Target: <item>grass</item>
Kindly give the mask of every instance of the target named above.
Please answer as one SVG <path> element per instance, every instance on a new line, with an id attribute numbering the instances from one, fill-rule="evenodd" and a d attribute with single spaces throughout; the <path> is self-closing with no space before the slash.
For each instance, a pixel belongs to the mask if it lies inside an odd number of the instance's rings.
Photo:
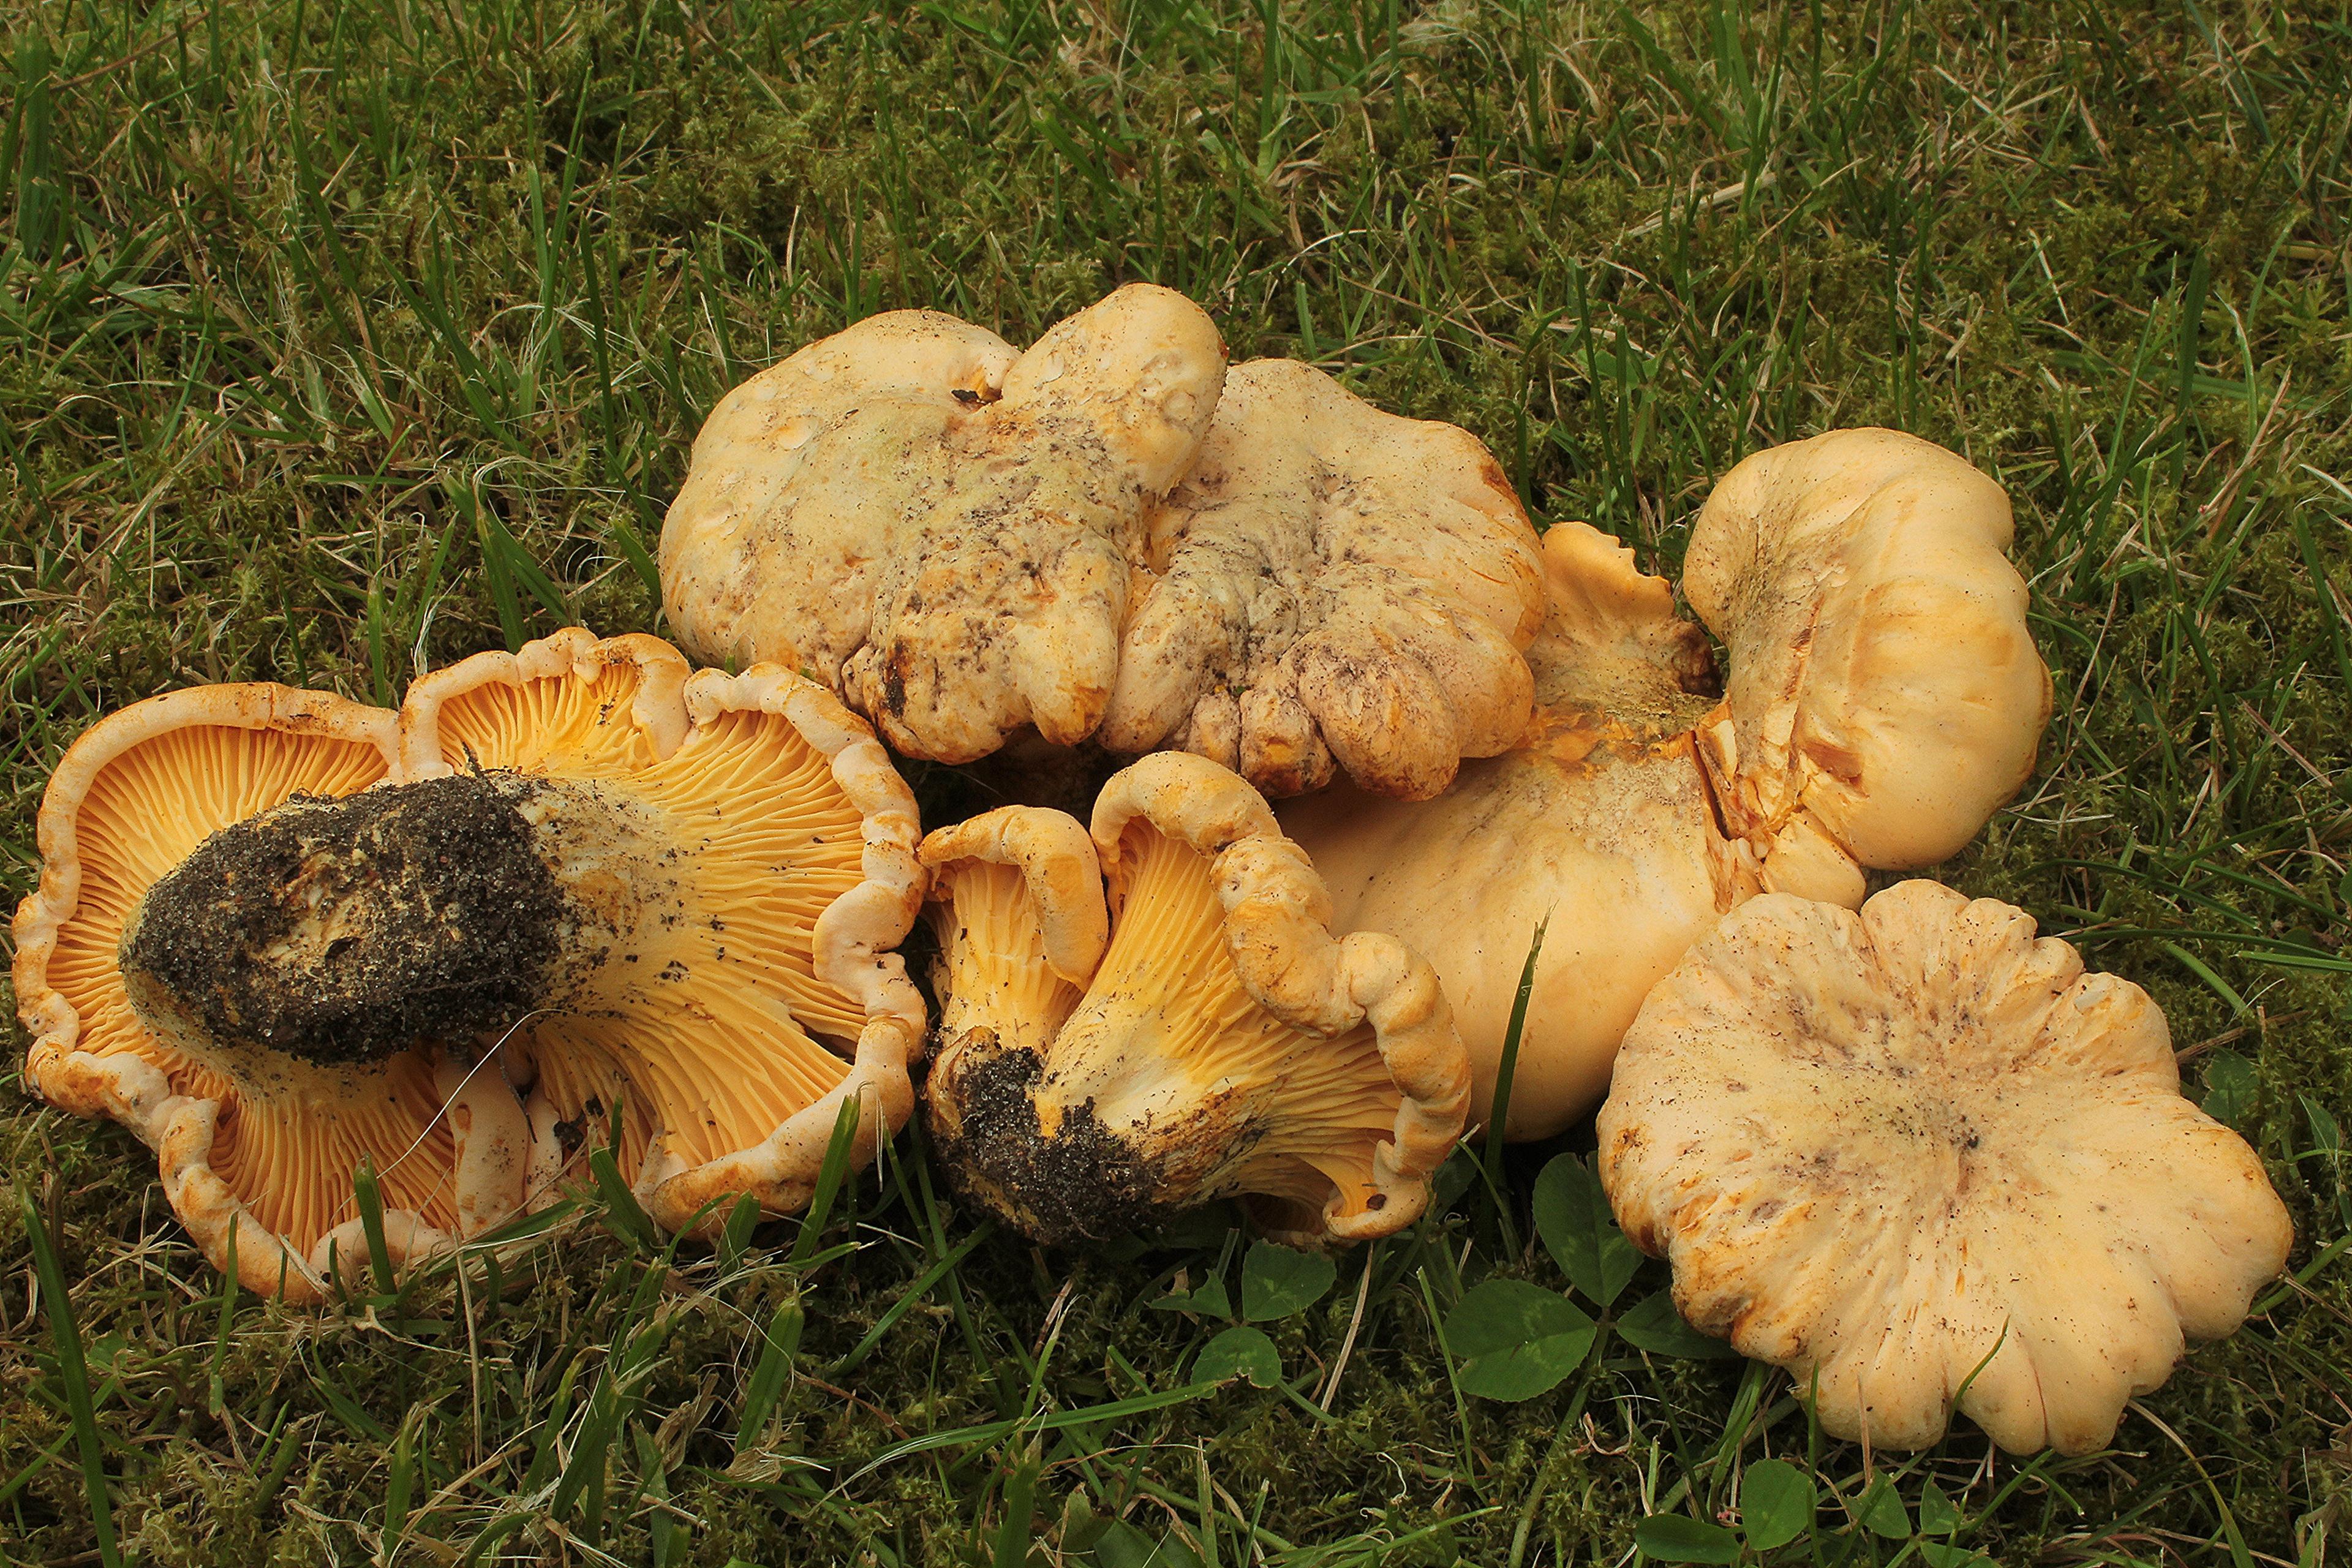
<path id="1" fill-rule="evenodd" d="M 2253 1140 L 2297 1218 L 2296 1277 L 2128 1415 L 2113 1451 L 2078 1460 L 1999 1457 L 1971 1427 L 1916 1458 L 1821 1441 L 1782 1374 L 1637 1347 L 1625 1332 L 1663 1273 L 1575 1310 L 1606 1328 L 1555 1390 L 1520 1405 L 1477 1397 L 1435 1327 L 1485 1281 L 1568 1282 L 1523 1207 L 1551 1148 L 1511 1152 L 1498 1203 L 1463 1169 L 1450 1213 L 1350 1257 L 1312 1305 L 1262 1322 L 1282 1387 L 1195 1383 L 1196 1349 L 1226 1331 L 1249 1255 L 1221 1217 L 1086 1256 L 1043 1253 L 975 1226 L 910 1136 L 816 1222 L 674 1252 L 593 1194 L 552 1218 L 553 1243 L 502 1267 L 483 1252 L 320 1315 L 228 1297 L 172 1222 L 137 1144 L 0 1089 L 0 1162 L 29 1202 L 0 1204 L 0 1553 L 22 1562 L 189 1563 L 1622 1563 L 1637 1545 L 1826 1563 L 2323 1563 L 2352 1536 L 2352 1300 L 2346 862 L 2352 791 L 2352 11 L 2335 4 L 1602 3 L 958 0 L 915 5 L 503 0 L 6 0 L 0 183 L 0 897 L 32 885 L 37 797 L 61 747 L 101 711 L 186 681 L 271 678 L 390 701 L 416 669 L 581 619 L 606 633 L 658 626 L 647 555 L 702 411 L 754 367 L 873 310 L 936 305 L 1023 340 L 1123 279 L 1167 282 L 1208 303 L 1235 352 L 1308 357 L 1391 406 L 1479 432 L 1541 518 L 1589 517 L 1668 572 L 1710 479 L 1755 447 L 1835 425 L 1896 424 L 1952 446 L 2009 487 L 2058 704 L 2036 781 L 1944 879 L 2021 903 L 2165 1005 L 2195 1092 Z M 1797 1481 L 1820 1510 L 1787 1545 L 1759 1545 Z M 1744 1539 L 1703 1529 L 1745 1501 Z"/>

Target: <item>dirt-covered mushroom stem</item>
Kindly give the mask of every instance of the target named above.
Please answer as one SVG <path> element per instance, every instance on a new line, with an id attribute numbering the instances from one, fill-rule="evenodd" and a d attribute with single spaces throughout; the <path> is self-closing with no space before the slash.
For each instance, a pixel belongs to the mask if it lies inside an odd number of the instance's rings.
<path id="1" fill-rule="evenodd" d="M 633 823 L 625 803 L 591 784 L 497 773 L 464 773 L 334 798 L 299 798 L 216 832 L 145 892 L 124 927 L 120 952 L 125 983 L 140 1016 L 198 1055 L 258 1047 L 284 1051 L 320 1065 L 379 1061 L 427 1038 L 461 1039 L 509 1026 L 534 1011 L 592 1005 L 598 984 L 625 984 L 649 900 L 662 889 L 661 847 Z"/>

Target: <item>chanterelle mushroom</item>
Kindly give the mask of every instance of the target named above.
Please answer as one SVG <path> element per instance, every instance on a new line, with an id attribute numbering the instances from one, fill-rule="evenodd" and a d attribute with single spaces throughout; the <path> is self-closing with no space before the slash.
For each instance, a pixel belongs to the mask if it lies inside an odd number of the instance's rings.
<path id="1" fill-rule="evenodd" d="M 1474 1116 L 1488 1116 L 1510 1014 L 1533 931 L 1549 920 L 1507 1106 L 1507 1137 L 1548 1137 L 1588 1113 L 1606 1090 L 1612 1059 L 1645 993 L 1727 910 L 1765 889 L 1859 904 L 1864 868 L 1910 868 L 1949 856 L 2029 777 L 2050 701 L 2049 679 L 2025 624 L 2026 586 L 2003 554 L 2012 526 L 2001 489 L 1942 447 L 1891 431 L 1852 429 L 1758 454 L 1726 475 L 1697 517 L 1685 570 L 1691 602 L 1727 645 L 1731 678 L 1719 701 L 1702 631 L 1675 616 L 1667 584 L 1635 572 L 1630 553 L 1582 523 L 1558 523 L 1543 538 L 1549 617 L 1527 656 L 1536 678 L 1536 717 L 1511 752 L 1465 765 L 1453 791 L 1427 804 L 1379 799 L 1344 785 L 1283 806 L 1282 819 L 1331 889 L 1338 929 L 1386 931 L 1429 957 L 1445 983 L 1476 1078 Z"/>
<path id="2" fill-rule="evenodd" d="M 1831 1434 L 1895 1447 L 1923 1447 L 1943 1436 L 1954 1403 L 2008 1449 L 2086 1452 L 2110 1440 L 2126 1399 L 2160 1385 L 2191 1339 L 2227 1335 L 2284 1262 L 2293 1237 L 2289 1219 L 2252 1149 L 2182 1096 L 2164 1017 L 2138 986 L 2084 971 L 2077 952 L 2012 907 L 1912 880 L 1874 896 L 1859 912 L 1790 896 L 1762 897 L 1735 912 L 1652 992 L 1626 1038 L 1600 1126 L 1601 1178 L 1628 1236 L 1674 1264 L 1675 1301 L 1693 1324 L 1792 1373 Z"/>
<path id="3" fill-rule="evenodd" d="M 924 843 L 942 940 L 940 1048 L 927 1091 L 947 1166 L 966 1192 L 1029 1235 L 1056 1243 L 1112 1235 L 1169 1211 L 1240 1194 L 1273 1230 L 1301 1241 L 1366 1238 L 1401 1229 L 1426 1207 L 1429 1177 L 1462 1131 L 1468 1068 L 1434 973 L 1398 942 L 1380 935 L 1329 936 L 1327 900 L 1302 854 L 1280 835 L 1262 797 L 1234 774 L 1197 756 L 1171 752 L 1148 757 L 1112 778 L 1097 801 L 1090 835 L 1070 817 L 1041 808 L 1006 807 L 930 835 Z"/>
<path id="4" fill-rule="evenodd" d="M 766 658 L 806 668 L 870 717 L 902 753 L 955 763 L 980 759 L 1027 726 L 1055 746 L 1093 739 L 1115 752 L 1179 747 L 1211 757 L 1276 795 L 1318 788 L 1340 769 L 1370 790 L 1420 799 L 1443 791 L 1462 759 L 1509 746 L 1527 719 L 1530 681 L 1521 655 L 1542 610 L 1535 535 L 1495 459 L 1467 431 L 1383 414 L 1309 365 L 1264 359 L 1225 372 L 1222 342 L 1201 310 L 1166 289 L 1132 284 L 1055 326 L 1024 354 L 984 330 L 929 310 L 880 314 L 806 347 L 729 393 L 705 424 L 663 531 L 664 603 L 690 650 L 710 660 Z"/>
<path id="5" fill-rule="evenodd" d="M 666 517 L 661 550 L 665 605 L 688 647 L 709 661 L 762 658 L 809 669 L 879 725 L 893 746 L 910 755 L 958 763 L 985 755 L 1024 724 L 1060 744 L 1091 735 L 1110 695 L 1129 597 L 1129 562 L 1141 558 L 1146 510 L 1188 469 L 1218 403 L 1225 351 L 1207 315 L 1176 292 L 1138 283 L 1060 322 L 1023 354 L 984 330 L 932 311 L 898 311 L 870 318 L 800 351 L 729 393 L 698 434 L 687 479 Z"/>
<path id="6" fill-rule="evenodd" d="M 352 1173 L 363 1156 L 380 1170 L 393 1252 L 409 1257 L 505 1219 L 619 1108 L 625 1163 L 657 1221 L 677 1227 L 716 1195 L 747 1192 L 774 1209 L 802 1202 L 843 1097 L 866 1099 L 865 1148 L 911 1110 L 905 1062 L 920 1039 L 922 1006 L 893 953 L 920 900 L 913 802 L 869 732 L 820 689 L 778 669 L 693 676 L 667 643 L 572 632 L 425 677 L 397 714 L 267 684 L 194 689 L 137 704 L 93 726 L 58 766 L 40 816 L 43 883 L 17 911 L 16 980 L 35 1089 L 58 1107 L 122 1121 L 158 1151 L 169 1198 L 209 1258 L 257 1289 L 314 1298 L 333 1252 L 355 1256 Z M 819 1038 L 856 1050 L 844 1063 Z"/>
<path id="7" fill-rule="evenodd" d="M 1354 396 L 1320 371 L 1290 360 L 1255 360 L 1233 368 L 1197 462 L 1153 519 L 1147 576 L 1125 637 L 1117 682 L 1099 739 L 1114 752 L 1179 746 L 1229 766 L 1271 795 L 1318 790 L 1339 771 L 1376 793 L 1422 800 L 1444 791 L 1463 758 L 1490 756 L 1512 745 L 1527 722 L 1532 686 L 1521 653 L 1541 623 L 1542 584 L 1537 537 L 1502 470 L 1477 438 L 1454 426 L 1398 418 Z"/>
<path id="8" fill-rule="evenodd" d="M 926 1011 L 895 950 L 919 910 L 925 879 L 913 855 L 919 833 L 914 799 L 867 727 L 814 683 L 773 666 L 693 673 L 670 646 L 651 637 L 594 638 L 572 630 L 510 655 L 484 654 L 419 680 L 404 704 L 404 759 L 411 777 L 470 782 L 514 799 L 562 897 L 561 965 L 532 998 L 507 1049 L 529 1064 L 535 1186 L 541 1190 L 617 1102 L 623 1111 L 620 1163 L 658 1225 L 723 1222 L 712 1200 L 749 1193 L 773 1214 L 806 1204 L 843 1100 L 865 1101 L 854 1152 L 862 1164 L 912 1111 L 908 1064 L 921 1044 Z"/>
<path id="9" fill-rule="evenodd" d="M 387 1239 L 396 1255 L 492 1224 L 521 1205 L 529 1138 L 520 1106 L 495 1068 L 478 1075 L 424 1045 L 371 1056 L 200 1048 L 174 1028 L 159 1028 L 133 1005 L 131 973 L 183 967 L 168 939 L 213 889 L 173 873 L 216 832 L 299 798 L 349 797 L 387 777 L 397 764 L 396 716 L 322 693 L 247 683 L 178 690 L 105 717 L 70 747 L 53 773 L 38 819 L 42 881 L 16 912 L 14 979 L 21 1018 L 34 1037 L 26 1072 L 32 1089 L 61 1110 L 122 1121 L 157 1152 L 166 1197 L 216 1268 L 235 1250 L 238 1275 L 249 1288 L 308 1300 L 320 1287 L 310 1258 L 340 1244 L 346 1259 L 359 1255 L 352 1174 L 363 1157 L 373 1158 L 387 1208 Z M 142 922 L 150 928 L 138 962 L 126 952 Z M 270 1026 L 256 1016 L 239 1033 Z"/>

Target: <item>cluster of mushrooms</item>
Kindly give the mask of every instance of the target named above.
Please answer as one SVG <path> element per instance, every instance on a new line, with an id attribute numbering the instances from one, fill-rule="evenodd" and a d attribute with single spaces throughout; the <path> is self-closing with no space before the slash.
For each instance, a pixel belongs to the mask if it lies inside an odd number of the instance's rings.
<path id="1" fill-rule="evenodd" d="M 155 1150 L 171 1204 L 214 1265 L 290 1302 L 320 1300 L 363 1246 L 352 1173 L 373 1166 L 395 1258 L 423 1257 L 545 1204 L 603 1146 L 660 1226 L 707 1231 L 745 1194 L 776 1215 L 804 1206 L 845 1104 L 862 1163 L 924 1102 L 942 1161 L 965 1196 L 1035 1239 L 1071 1244 L 1229 1196 L 1283 1240 L 1328 1246 L 1410 1226 L 1455 1141 L 1492 1121 L 1517 992 L 1543 925 L 1501 1132 L 1550 1137 L 1599 1110 L 1600 1173 L 1628 1235 L 1670 1262 L 1691 1322 L 1795 1373 L 1829 1432 L 1900 1447 L 1937 1441 L 1956 1405 L 2010 1448 L 2095 1448 L 2196 1338 L 2231 1331 L 2290 1247 L 2289 1219 L 2246 1143 L 2182 1097 L 2162 1015 L 2014 909 L 1912 879 L 1869 896 L 1865 873 L 1930 866 L 1962 847 L 2030 775 L 2050 701 L 2000 489 L 1948 451 L 1888 430 L 1843 430 L 1753 456 L 1721 480 L 1695 521 L 1682 589 L 1706 632 L 1607 535 L 1570 521 L 1538 534 L 1489 453 L 1464 430 L 1386 415 L 1297 362 L 1228 363 L 1215 326 L 1182 296 L 1139 284 L 1056 325 L 1025 353 L 944 314 L 896 311 L 810 345 L 731 392 L 703 428 L 661 541 L 666 613 L 686 647 L 574 629 L 423 676 L 395 712 L 265 683 L 175 690 L 104 718 L 58 763 L 38 819 L 43 877 L 14 925 L 30 1084 L 54 1106 L 124 1123 Z M 987 759 L 1012 803 L 925 833 L 894 758 Z M 936 935 L 936 1023 L 897 949 L 926 912 Z"/>

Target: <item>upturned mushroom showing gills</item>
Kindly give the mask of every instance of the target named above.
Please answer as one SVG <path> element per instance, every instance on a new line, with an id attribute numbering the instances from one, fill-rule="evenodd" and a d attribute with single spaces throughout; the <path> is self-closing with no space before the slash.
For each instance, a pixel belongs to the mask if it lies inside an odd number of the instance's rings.
<path id="1" fill-rule="evenodd" d="M 1535 718 L 1508 753 L 1466 765 L 1451 792 L 1425 804 L 1381 799 L 1345 785 L 1283 805 L 1281 818 L 1331 889 L 1338 930 L 1381 930 L 1429 956 L 1444 980 L 1476 1075 L 1474 1118 L 1488 1119 L 1517 987 L 1537 926 L 1548 921 L 1507 1108 L 1507 1137 L 1548 1137 L 1587 1115 L 1605 1093 L 1615 1049 L 1650 988 L 1731 908 L 1768 889 L 1859 904 L 1864 868 L 1913 868 L 1958 850 L 2030 775 L 2050 702 L 2049 677 L 2027 630 L 2025 584 L 2003 555 L 2012 527 L 2002 490 L 1948 451 L 1895 432 L 1850 429 L 1752 456 L 1723 479 L 1698 515 L 1685 562 L 1685 591 L 1727 650 L 1730 678 L 1720 697 L 1703 631 L 1675 615 L 1668 584 L 1636 572 L 1630 553 L 1585 524 L 1556 523 L 1542 539 L 1548 618 L 1527 656 L 1536 679 Z"/>
<path id="2" fill-rule="evenodd" d="M 121 1121 L 158 1151 L 169 1199 L 209 1258 L 252 1288 L 308 1300 L 325 1289 L 331 1259 L 361 1257 L 352 1175 L 363 1159 L 377 1170 L 396 1258 L 481 1233 L 545 1195 L 574 1155 L 617 1117 L 621 1163 L 656 1222 L 677 1229 L 736 1193 L 779 1212 L 803 1203 L 844 1099 L 861 1101 L 857 1152 L 866 1155 L 912 1109 L 906 1061 L 921 1039 L 922 1006 L 895 952 L 921 900 L 914 803 L 870 731 L 814 685 L 774 668 L 693 675 L 670 646 L 647 637 L 598 640 L 577 629 L 423 677 L 396 714 L 268 684 L 195 689 L 138 703 L 94 726 L 58 764 L 41 814 L 42 885 L 16 914 L 16 994 L 34 1040 L 27 1078 L 53 1105 Z"/>
<path id="3" fill-rule="evenodd" d="M 1111 751 L 1139 752 L 1170 745 L 1208 756 L 1276 796 L 1318 790 L 1341 772 L 1369 792 L 1419 800 L 1443 793 L 1463 758 L 1489 756 L 1511 747 L 1527 724 L 1533 687 L 1521 651 L 1537 632 L 1544 611 L 1538 541 L 1502 469 L 1477 438 L 1456 426 L 1384 414 L 1308 364 L 1260 359 L 1233 367 L 1197 462 L 1153 518 L 1102 741 Z"/>
<path id="4" fill-rule="evenodd" d="M 1224 347 L 1208 316 L 1180 294 L 1138 283 L 1060 322 L 1023 354 L 987 331 L 931 310 L 878 314 L 803 349 L 729 393 L 698 435 L 688 476 L 666 519 L 660 548 L 665 605 L 688 648 L 709 661 L 762 658 L 810 670 L 875 721 L 901 753 L 951 763 L 978 759 L 1026 724 L 1060 745 L 1091 735 L 1110 695 L 1146 510 L 1186 472 L 1214 411 L 1224 370 Z"/>
<path id="5" fill-rule="evenodd" d="M 1325 894 L 1297 847 L 1282 837 L 1263 798 L 1235 775 L 1199 757 L 1169 752 L 1142 759 L 1105 785 L 1088 830 L 1056 811 L 1008 806 L 932 834 L 923 843 L 941 942 L 940 1045 L 926 1096 L 943 1160 L 961 1191 L 1029 1236 L 1055 1244 L 1108 1237 L 1189 1206 L 1233 1195 L 1276 1234 L 1307 1245 L 1384 1236 L 1409 1225 L 1427 1205 L 1429 1177 L 1460 1135 L 1467 1103 L 1467 1063 L 1430 965 L 1385 935 L 1330 936 Z"/>
<path id="6" fill-rule="evenodd" d="M 1735 911 L 1654 990 L 1628 1034 L 1599 1124 L 1601 1177 L 1628 1237 L 1673 1264 L 1675 1300 L 1693 1325 L 1790 1372 L 1831 1435 L 1906 1449 L 1937 1442 L 1955 1405 L 2008 1449 L 2084 1453 L 2110 1441 L 2126 1400 L 2161 1384 L 2190 1340 L 2228 1335 L 2284 1263 L 2293 1237 L 2288 1215 L 2247 1143 L 2182 1096 L 2164 1016 L 2137 985 L 2084 969 L 2078 953 L 2008 905 L 1910 880 L 1874 896 L 1860 911 L 1780 894 Z"/>

